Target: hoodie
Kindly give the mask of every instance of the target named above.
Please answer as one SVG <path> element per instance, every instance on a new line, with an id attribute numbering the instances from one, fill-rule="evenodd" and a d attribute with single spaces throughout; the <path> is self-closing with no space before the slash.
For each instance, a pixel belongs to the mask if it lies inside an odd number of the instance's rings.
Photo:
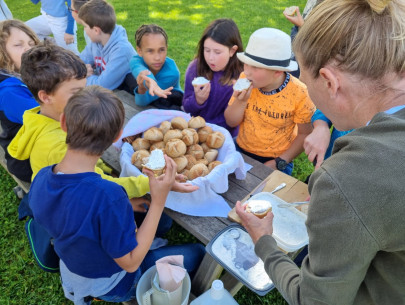
<path id="1" fill-rule="evenodd" d="M 26 86 L 20 79 L 4 70 L 0 70 L 0 123 L 1 127 L 0 142 L 0 146 L 4 149 L 6 162 L 8 171 L 19 179 L 26 182 L 30 182 L 32 173 L 29 160 L 25 160 L 23 161 L 12 158 L 7 152 L 7 147 L 18 131 L 21 127 L 23 122 L 23 115 L 24 111 L 38 106 L 38 104 L 31 93 Z"/>
<path id="2" fill-rule="evenodd" d="M 21 160 L 25 160 L 29 158 L 31 166 L 33 172 L 32 181 L 39 170 L 47 166 L 59 163 L 63 158 L 67 150 L 66 139 L 66 133 L 61 129 L 60 122 L 40 114 L 40 106 L 25 112 L 23 118 L 24 123 L 17 134 L 8 147 L 9 154 L 14 158 Z M 149 190 L 149 182 L 148 178 L 141 175 L 137 177 L 132 177 L 114 178 L 104 174 L 100 168 L 96 167 L 95 172 L 101 175 L 102 178 L 116 183 L 124 187 L 127 193 L 129 198 L 140 197 L 146 194 Z"/>
<path id="3" fill-rule="evenodd" d="M 38 106 L 38 104 L 25 84 L 18 78 L 14 75 L 10 74 L 4 70 L 0 70 L 0 121 L 3 132 L 1 138 L 3 138 L 11 140 L 15 135 L 23 122 L 23 115 L 24 111 Z"/>
<path id="4" fill-rule="evenodd" d="M 94 74 L 88 77 L 86 85 L 99 85 L 108 89 L 113 90 L 120 86 L 124 80 L 126 75 L 131 72 L 129 64 L 131 58 L 136 55 L 136 51 L 128 40 L 126 31 L 121 25 L 116 25 L 108 41 L 104 47 L 101 43 L 92 43 L 87 45 L 80 55 L 80 58 L 87 64 L 91 64 L 94 69 Z"/>

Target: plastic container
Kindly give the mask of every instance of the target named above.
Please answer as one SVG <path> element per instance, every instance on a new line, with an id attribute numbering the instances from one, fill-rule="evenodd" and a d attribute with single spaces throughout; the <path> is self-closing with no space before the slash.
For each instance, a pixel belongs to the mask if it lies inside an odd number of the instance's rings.
<path id="1" fill-rule="evenodd" d="M 221 280 L 214 280 L 210 289 L 194 300 L 189 304 L 192 305 L 236 305 L 238 304 L 233 298 L 229 292 L 225 289 L 223 284 Z"/>
<path id="2" fill-rule="evenodd" d="M 261 296 L 265 295 L 275 287 L 265 271 L 263 261 L 258 258 L 254 251 L 254 245 L 252 239 L 243 227 L 237 224 L 232 224 L 220 232 L 210 241 L 206 247 L 207 252 L 225 269 L 251 290 Z"/>
<path id="3" fill-rule="evenodd" d="M 269 201 L 272 205 L 272 211 L 274 215 L 273 224 L 273 236 L 279 247 L 287 252 L 293 252 L 298 250 L 308 244 L 309 240 L 305 223 L 307 216 L 296 208 L 279 208 L 278 205 L 282 203 L 285 204 L 286 202 L 278 197 L 268 192 L 261 192 L 251 197 L 247 202 L 250 200 L 264 200 Z"/>

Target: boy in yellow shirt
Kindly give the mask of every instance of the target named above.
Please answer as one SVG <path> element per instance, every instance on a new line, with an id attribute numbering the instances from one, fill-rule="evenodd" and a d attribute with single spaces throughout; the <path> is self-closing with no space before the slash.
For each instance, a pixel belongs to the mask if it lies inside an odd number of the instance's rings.
<path id="1" fill-rule="evenodd" d="M 290 60 L 291 52 L 291 40 L 289 36 L 280 30 L 269 28 L 263 28 L 256 31 L 251 35 L 245 52 L 237 53 L 238 59 L 244 63 L 244 71 L 239 78 L 247 78 L 252 84 L 247 90 L 235 91 L 225 112 L 225 118 L 228 125 L 232 127 L 240 126 L 239 133 L 236 140 L 237 149 L 275 170 L 277 169 L 291 175 L 293 167 L 292 161 L 303 151 L 303 143 L 306 136 L 312 131 L 311 120 L 315 107 L 308 95 L 306 86 L 287 72 L 297 70 L 297 62 Z"/>

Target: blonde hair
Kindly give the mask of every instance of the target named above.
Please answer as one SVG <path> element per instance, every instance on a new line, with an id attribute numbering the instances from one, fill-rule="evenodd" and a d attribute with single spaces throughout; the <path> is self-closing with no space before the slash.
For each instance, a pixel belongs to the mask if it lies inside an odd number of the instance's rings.
<path id="1" fill-rule="evenodd" d="M 6 70 L 10 72 L 19 72 L 11 58 L 6 49 L 6 44 L 11 34 L 11 29 L 14 28 L 18 29 L 22 31 L 26 34 L 34 41 L 35 45 L 38 45 L 40 41 L 34 32 L 20 20 L 5 20 L 0 22 L 0 68 Z"/>
<path id="2" fill-rule="evenodd" d="M 308 69 L 314 78 L 319 77 L 319 70 L 327 64 L 332 63 L 343 71 L 372 80 L 377 80 L 390 73 L 400 74 L 405 71 L 405 4 L 403 0 L 326 0 L 317 6 L 310 14 L 294 40 L 293 47 L 295 53 L 298 57 L 301 65 Z"/>

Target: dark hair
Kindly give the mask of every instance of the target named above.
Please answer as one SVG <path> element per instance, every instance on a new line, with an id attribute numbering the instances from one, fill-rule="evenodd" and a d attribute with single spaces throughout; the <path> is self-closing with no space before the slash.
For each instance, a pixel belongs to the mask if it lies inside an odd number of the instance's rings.
<path id="1" fill-rule="evenodd" d="M 9 72 L 19 72 L 11 58 L 6 49 L 6 44 L 11 34 L 12 27 L 18 29 L 25 33 L 26 35 L 34 41 L 35 45 L 39 44 L 40 41 L 34 31 L 26 25 L 22 21 L 18 20 L 5 20 L 0 22 L 0 68 L 8 71 Z"/>
<path id="2" fill-rule="evenodd" d="M 82 20 L 91 28 L 95 26 L 99 27 L 103 32 L 107 34 L 111 34 L 115 28 L 116 22 L 116 17 L 114 9 L 109 3 L 103 0 L 92 0 L 82 6 L 79 11 L 78 17 Z"/>
<path id="3" fill-rule="evenodd" d="M 137 30 L 135 34 L 135 38 L 136 46 L 141 49 L 141 41 L 143 36 L 147 34 L 161 34 L 165 38 L 166 44 L 167 46 L 168 42 L 168 38 L 167 34 L 162 27 L 159 26 L 155 24 L 147 24 L 149 25 L 142 24 Z"/>
<path id="4" fill-rule="evenodd" d="M 90 155 L 102 155 L 105 150 L 109 147 L 119 134 L 123 126 L 125 118 L 125 113 L 123 105 L 120 99 L 111 91 L 100 86 L 93 85 L 84 88 L 73 95 L 69 100 L 64 110 L 67 132 L 66 143 L 70 149 L 80 150 Z"/>
<path id="5" fill-rule="evenodd" d="M 243 47 L 241 37 L 237 26 L 232 19 L 219 19 L 212 21 L 204 31 L 203 35 L 200 40 L 197 47 L 197 53 L 196 57 L 197 61 L 197 76 L 203 76 L 210 80 L 212 79 L 212 71 L 204 59 L 204 43 L 207 38 L 210 38 L 216 42 L 229 48 L 231 48 L 235 45 L 238 47 L 237 52 L 243 52 Z M 232 79 L 237 79 L 243 70 L 243 63 L 239 62 L 236 55 L 231 57 L 224 71 L 224 74 L 220 80 L 222 84 L 230 84 Z"/>
<path id="6" fill-rule="evenodd" d="M 85 4 L 91 0 L 73 0 L 70 2 L 74 5 L 74 9 L 78 12 L 79 12 L 81 7 Z"/>
<path id="7" fill-rule="evenodd" d="M 67 80 L 76 79 L 78 80 L 86 78 L 87 74 L 86 66 L 80 58 L 72 52 L 61 47 L 53 44 L 48 41 L 45 41 L 25 52 L 22 56 L 21 68 L 20 71 L 22 80 L 27 86 L 38 102 L 41 102 L 38 97 L 38 91 L 43 90 L 49 94 L 55 92 L 60 84 Z"/>

